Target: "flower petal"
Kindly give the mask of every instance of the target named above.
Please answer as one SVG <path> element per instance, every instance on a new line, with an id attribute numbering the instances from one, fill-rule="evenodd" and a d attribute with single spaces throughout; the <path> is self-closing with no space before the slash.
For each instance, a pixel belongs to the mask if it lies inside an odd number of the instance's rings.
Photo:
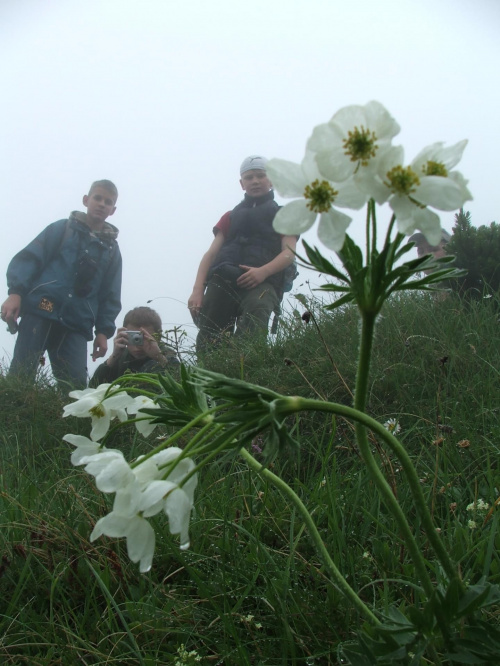
<path id="1" fill-rule="evenodd" d="M 75 466 L 82 465 L 82 458 L 97 454 L 101 449 L 99 444 L 90 440 L 86 437 L 79 435 L 67 434 L 62 439 L 77 447 L 75 451 L 72 452 L 71 459 L 71 463 Z"/>
<path id="2" fill-rule="evenodd" d="M 336 150 L 322 150 L 317 152 L 316 157 L 318 168 L 322 176 L 328 180 L 337 183 L 344 181 L 348 178 L 353 175 L 356 167 L 356 163 L 352 162 L 344 153 L 342 149 Z"/>
<path id="3" fill-rule="evenodd" d="M 135 477 L 127 462 L 117 458 L 102 470 L 96 477 L 95 481 L 98 489 L 105 493 L 115 492 L 121 488 L 134 481 Z"/>
<path id="4" fill-rule="evenodd" d="M 328 150 L 334 150 L 342 147 L 342 141 L 345 134 L 343 130 L 337 124 L 325 123 L 319 125 L 314 128 L 311 136 L 307 142 L 307 149 L 313 152 L 316 152 Z"/>
<path id="5" fill-rule="evenodd" d="M 103 534 L 108 536 L 117 538 L 125 536 L 129 525 L 130 520 L 128 517 L 120 516 L 112 512 L 98 520 L 90 536 L 90 541 L 92 542 Z"/>
<path id="6" fill-rule="evenodd" d="M 452 146 L 445 147 L 443 142 L 437 142 L 426 147 L 418 154 L 412 162 L 412 166 L 417 173 L 421 173 L 422 169 L 428 161 L 433 161 L 444 164 L 448 171 L 455 167 L 461 159 L 468 142 L 467 140 L 463 140 Z"/>
<path id="7" fill-rule="evenodd" d="M 414 196 L 417 201 L 425 205 L 429 205 L 440 210 L 455 210 L 463 206 L 465 201 L 464 196 L 460 187 L 455 181 L 447 177 L 433 176 L 424 176 L 421 179 Z"/>
<path id="8" fill-rule="evenodd" d="M 266 163 L 266 171 L 268 176 L 272 183 L 273 187 L 281 196 L 295 198 L 303 195 L 306 184 L 302 170 L 301 165 L 286 160 L 273 158 Z"/>
<path id="9" fill-rule="evenodd" d="M 92 429 L 90 434 L 91 440 L 98 442 L 105 436 L 109 429 L 111 417 L 110 413 L 108 411 L 104 411 L 102 416 L 92 416 Z"/>
<path id="10" fill-rule="evenodd" d="M 144 517 L 148 517 L 158 514 L 164 507 L 164 502 L 165 496 L 176 488 L 176 484 L 168 481 L 161 480 L 157 480 L 151 482 L 141 494 L 139 509 L 143 513 Z"/>
<path id="11" fill-rule="evenodd" d="M 135 563 L 140 561 L 140 573 L 146 573 L 151 569 L 155 546 L 155 533 L 148 521 L 143 518 L 136 516 L 130 521 L 126 536 L 127 538 L 127 550 L 130 560 Z"/>
<path id="12" fill-rule="evenodd" d="M 344 243 L 346 230 L 350 223 L 352 218 L 332 208 L 329 212 L 321 214 L 318 230 L 318 237 L 325 246 L 335 251 L 339 251 L 342 247 Z"/>
<path id="13" fill-rule="evenodd" d="M 180 534 L 180 548 L 183 550 L 189 548 L 189 522 L 192 505 L 186 493 L 181 489 L 175 489 L 168 495 L 166 500 L 165 511 L 168 516 L 170 532 L 173 534 Z"/>
<path id="14" fill-rule="evenodd" d="M 274 229 L 279 233 L 286 235 L 298 235 L 304 233 L 314 224 L 317 214 L 308 208 L 304 199 L 300 199 L 289 203 L 279 210 L 274 219 L 273 224 Z"/>
<path id="15" fill-rule="evenodd" d="M 121 516 L 131 517 L 137 514 L 139 510 L 139 506 L 141 497 L 140 486 L 139 482 L 133 482 L 122 488 L 119 488 L 116 492 L 112 511 Z"/>

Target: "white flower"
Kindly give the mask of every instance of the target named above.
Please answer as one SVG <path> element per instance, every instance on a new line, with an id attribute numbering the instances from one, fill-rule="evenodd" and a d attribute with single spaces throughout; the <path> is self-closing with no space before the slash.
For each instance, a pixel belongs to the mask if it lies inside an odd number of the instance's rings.
<path id="1" fill-rule="evenodd" d="M 275 189 L 283 196 L 296 199 L 279 210 L 273 222 L 275 230 L 285 235 L 300 234 L 308 230 L 320 215 L 318 238 L 329 248 L 337 251 L 341 249 L 345 238 L 345 232 L 352 218 L 337 210 L 334 206 L 358 209 L 364 205 L 366 196 L 350 181 L 336 185 L 325 180 L 320 174 L 311 151 L 307 151 L 301 165 L 281 159 L 271 159 L 267 164 L 266 169 Z"/>
<path id="2" fill-rule="evenodd" d="M 194 462 L 189 458 L 182 459 L 164 480 L 152 478 L 165 472 L 165 466 L 175 460 L 182 452 L 178 447 L 172 447 L 153 456 L 132 469 L 121 464 L 119 457 L 100 454 L 82 459 L 82 464 L 87 463 L 86 470 L 95 475 L 98 487 L 105 492 L 113 492 L 109 488 L 116 490 L 112 512 L 98 521 L 91 535 L 91 542 L 103 534 L 112 537 L 126 537 L 129 557 L 134 562 L 140 561 L 140 572 L 147 572 L 151 567 L 155 544 L 155 537 L 153 529 L 146 519 L 163 511 L 168 515 L 170 533 L 180 535 L 180 546 L 182 550 L 189 548 L 189 523 L 193 502 L 194 490 L 197 483 L 197 475 L 193 475 L 181 489 L 178 485 L 194 467 Z"/>
<path id="3" fill-rule="evenodd" d="M 99 520 L 96 524 L 89 539 L 93 541 L 103 534 L 114 538 L 126 537 L 128 555 L 131 561 L 140 563 L 140 573 L 147 573 L 151 568 L 155 545 L 155 534 L 153 529 L 147 520 L 137 515 L 132 517 L 123 516 L 118 514 L 113 511 Z"/>
<path id="4" fill-rule="evenodd" d="M 151 409 L 159 409 L 159 405 L 150 398 L 145 396 L 137 396 L 127 408 L 128 415 L 138 414 L 139 418 L 143 416 L 144 420 L 136 421 L 135 424 L 137 429 L 144 437 L 148 437 L 158 424 L 152 424 L 151 419 L 155 418 L 150 415 L 137 413 L 144 408 Z"/>
<path id="5" fill-rule="evenodd" d="M 328 123 L 317 126 L 307 144 L 307 148 L 315 153 L 318 166 L 322 176 L 336 183 L 351 179 L 365 195 L 364 202 L 373 197 L 379 204 L 385 202 L 390 195 L 377 169 L 378 162 L 394 150 L 391 144 L 392 138 L 401 131 L 399 126 L 382 104 L 376 101 L 372 101 L 363 106 L 355 105 L 344 107 L 337 112 Z"/>
<path id="6" fill-rule="evenodd" d="M 77 447 L 76 450 L 72 452 L 71 458 L 71 462 L 75 467 L 82 464 L 82 458 L 97 454 L 101 449 L 100 444 L 91 440 L 84 436 L 71 434 L 67 434 L 62 439 Z"/>
<path id="7" fill-rule="evenodd" d="M 470 504 L 466 507 L 466 511 L 470 512 L 479 513 L 487 513 L 489 509 L 489 504 L 485 502 L 482 498 L 478 498 L 477 501 Z"/>
<path id="8" fill-rule="evenodd" d="M 437 246 L 441 239 L 441 227 L 438 215 L 426 207 L 429 206 L 441 210 L 449 211 L 461 208 L 466 201 L 472 199 L 465 180 L 460 172 L 451 170 L 461 159 L 467 141 L 465 140 L 446 148 L 442 142 L 430 145 L 421 151 L 408 167 L 402 166 L 402 150 L 400 155 L 394 154 L 381 161 L 380 168 L 385 175 L 384 182 L 391 192 L 389 203 L 396 216 L 399 232 L 409 236 L 417 229 L 421 231 L 432 246 Z"/>
<path id="9" fill-rule="evenodd" d="M 477 523 L 474 521 L 473 520 L 469 520 L 467 524 L 468 528 L 472 530 L 476 529 L 477 527 Z"/>
<path id="10" fill-rule="evenodd" d="M 131 483 L 135 481 L 135 476 L 120 450 L 106 449 L 94 455 L 82 457 L 79 464 L 85 464 L 85 471 L 94 476 L 96 481 L 97 488 L 103 492 L 108 493 L 115 492 Z"/>
<path id="11" fill-rule="evenodd" d="M 401 430 L 401 427 L 398 421 L 394 418 L 389 418 L 384 424 L 384 428 L 394 435 L 398 434 Z"/>
<path id="12" fill-rule="evenodd" d="M 141 496 L 139 509 L 145 517 L 153 516 L 163 510 L 167 514 L 169 521 L 169 527 L 171 534 L 180 534 L 180 547 L 183 551 L 189 547 L 189 523 L 194 497 L 194 493 L 197 483 L 197 474 L 192 475 L 182 487 L 178 487 L 181 482 L 196 466 L 191 458 L 183 458 L 164 479 L 153 481 L 146 487 Z"/>
<path id="13" fill-rule="evenodd" d="M 73 391 L 68 394 L 72 398 L 76 398 L 76 402 L 69 404 L 64 407 L 63 416 L 91 417 L 92 421 L 92 429 L 90 437 L 94 441 L 100 441 L 108 431 L 112 419 L 116 417 L 122 422 L 127 420 L 126 408 L 133 402 L 133 398 L 126 393 L 119 390 L 119 386 L 114 386 L 112 392 L 105 397 L 110 384 L 102 384 L 98 388 Z"/>

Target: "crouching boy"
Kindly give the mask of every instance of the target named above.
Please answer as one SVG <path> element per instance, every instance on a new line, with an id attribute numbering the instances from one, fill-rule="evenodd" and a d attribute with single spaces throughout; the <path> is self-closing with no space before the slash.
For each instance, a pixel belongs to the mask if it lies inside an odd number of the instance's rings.
<path id="1" fill-rule="evenodd" d="M 107 353 L 107 340 L 114 334 L 116 317 L 120 311 L 122 260 L 117 241 L 118 229 L 105 220 L 115 212 L 118 193 L 115 185 L 110 180 L 100 180 L 93 183 L 82 201 L 88 212 L 72 212 L 69 218 L 52 223 L 12 259 L 7 269 L 8 297 L 1 307 L 1 317 L 14 332 L 20 315 L 19 330 L 9 374 L 23 375 L 33 382 L 41 355 L 47 350 L 54 375 L 58 381 L 62 380 L 74 387 L 84 387 L 87 383 L 87 342 L 93 339 L 94 328 L 93 360 Z"/>
<path id="2" fill-rule="evenodd" d="M 162 324 L 161 319 L 157 312 L 148 307 L 137 307 L 126 314 L 122 327 L 118 329 L 114 342 L 113 352 L 106 362 L 98 367 L 91 381 L 91 386 L 96 386 L 114 381 L 128 371 L 133 373 L 144 372 L 151 373 L 160 372 L 165 369 L 170 369 L 179 365 L 179 360 L 174 350 L 170 347 L 160 342 L 160 337 L 162 333 Z"/>

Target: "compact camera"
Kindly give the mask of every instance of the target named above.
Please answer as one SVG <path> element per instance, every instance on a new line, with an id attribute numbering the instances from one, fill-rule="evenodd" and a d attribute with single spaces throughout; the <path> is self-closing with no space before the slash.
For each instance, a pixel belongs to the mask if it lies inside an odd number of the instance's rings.
<path id="1" fill-rule="evenodd" d="M 127 343 L 128 345 L 139 346 L 143 346 L 144 341 L 144 337 L 142 332 L 140 331 L 127 331 Z"/>

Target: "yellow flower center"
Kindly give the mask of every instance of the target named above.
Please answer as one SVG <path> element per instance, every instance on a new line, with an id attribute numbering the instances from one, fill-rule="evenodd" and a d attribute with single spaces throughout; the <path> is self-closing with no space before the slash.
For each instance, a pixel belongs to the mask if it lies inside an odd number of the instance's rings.
<path id="1" fill-rule="evenodd" d="M 370 158 L 375 157 L 378 146 L 376 142 L 377 139 L 375 133 L 365 128 L 362 124 L 360 128 L 356 127 L 351 131 L 348 131 L 348 138 L 343 140 L 344 154 L 350 157 L 351 162 L 358 162 L 363 166 L 367 166 Z"/>
<path id="2" fill-rule="evenodd" d="M 338 193 L 328 182 L 324 180 L 320 182 L 317 178 L 311 185 L 307 185 L 304 192 L 304 197 L 309 200 L 306 206 L 312 211 L 318 213 L 327 212 L 331 207 Z"/>
<path id="3" fill-rule="evenodd" d="M 105 411 L 100 402 L 99 404 L 92 407 L 89 411 L 91 415 L 97 418 L 103 418 L 105 415 Z"/>
<path id="4" fill-rule="evenodd" d="M 435 176 L 446 177 L 448 176 L 448 172 L 445 166 L 442 162 L 437 162 L 432 160 L 428 160 L 426 164 L 422 166 L 422 170 L 425 176 Z"/>
<path id="5" fill-rule="evenodd" d="M 386 175 L 387 179 L 384 184 L 391 189 L 392 192 L 396 194 L 410 195 L 416 191 L 416 187 L 420 184 L 420 179 L 410 166 L 406 167 L 399 165 L 390 170 Z"/>

